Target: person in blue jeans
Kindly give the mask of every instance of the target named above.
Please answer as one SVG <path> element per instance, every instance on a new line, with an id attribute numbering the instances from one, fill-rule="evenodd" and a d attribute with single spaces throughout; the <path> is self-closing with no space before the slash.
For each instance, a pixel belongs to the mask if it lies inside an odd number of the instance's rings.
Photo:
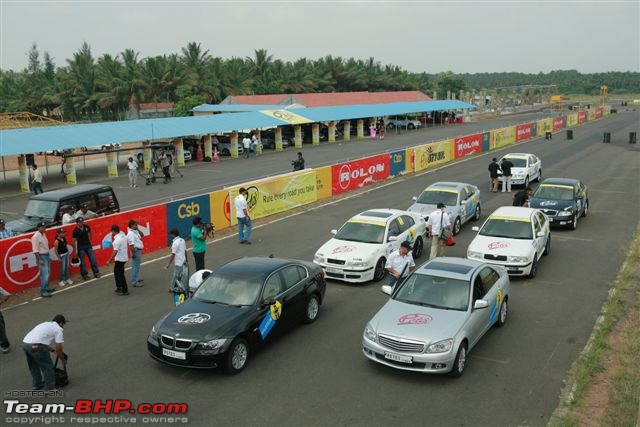
<path id="1" fill-rule="evenodd" d="M 248 209 L 247 200 L 248 192 L 243 186 L 239 191 L 239 195 L 234 200 L 236 215 L 238 222 L 238 238 L 240 244 L 252 244 L 249 240 L 252 228 L 251 220 Z"/>
<path id="2" fill-rule="evenodd" d="M 69 254 L 67 242 L 65 235 L 65 228 L 58 228 L 56 239 L 54 243 L 54 248 L 57 256 L 60 261 L 60 270 L 59 285 L 63 286 L 74 283 L 69 279 Z"/>
<path id="3" fill-rule="evenodd" d="M 131 219 L 128 224 L 128 231 L 126 236 L 131 254 L 131 282 L 133 287 L 142 287 L 143 280 L 139 278 L 139 274 L 141 261 L 142 252 L 144 248 L 144 245 L 142 241 L 143 233 L 138 227 L 138 221 Z"/>
<path id="4" fill-rule="evenodd" d="M 100 278 L 99 269 L 95 257 L 91 242 L 92 238 L 91 229 L 88 225 L 84 223 L 84 219 L 80 217 L 76 219 L 77 225 L 73 232 L 73 237 L 75 240 L 75 252 L 77 253 L 80 260 L 80 266 L 81 274 L 84 280 L 88 280 L 88 273 L 85 262 L 85 254 L 88 258 L 95 278 Z"/>
<path id="5" fill-rule="evenodd" d="M 32 390 L 56 391 L 54 365 L 51 359 L 50 353 L 55 352 L 57 356 L 62 362 L 63 366 L 66 367 L 66 357 L 63 351 L 63 346 L 64 340 L 63 333 L 63 329 L 66 323 L 64 315 L 58 314 L 49 322 L 45 322 L 41 323 L 32 329 L 23 339 L 23 349 L 32 379 Z"/>
<path id="6" fill-rule="evenodd" d="M 37 223 L 37 230 L 31 238 L 32 247 L 32 251 L 34 254 L 39 267 L 40 283 L 40 293 L 42 297 L 50 297 L 53 290 L 49 288 L 50 268 L 49 243 L 46 234 L 45 235 L 46 226 L 44 222 Z"/>

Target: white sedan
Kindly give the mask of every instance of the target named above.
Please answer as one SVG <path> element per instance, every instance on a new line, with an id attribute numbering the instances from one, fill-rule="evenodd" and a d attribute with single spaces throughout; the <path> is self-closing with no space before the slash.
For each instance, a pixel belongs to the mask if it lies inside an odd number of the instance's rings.
<path id="1" fill-rule="evenodd" d="M 519 207 L 500 207 L 490 215 L 481 228 L 473 227 L 473 231 L 480 231 L 467 248 L 467 258 L 503 266 L 507 271 L 509 275 L 527 275 L 532 278 L 536 276 L 538 263 L 542 255 L 548 255 L 550 251 L 551 238 L 548 218 L 538 209 Z"/>
<path id="2" fill-rule="evenodd" d="M 421 256 L 426 238 L 426 223 L 420 214 L 394 209 L 372 209 L 361 213 L 348 220 L 339 230 L 331 230 L 334 237 L 319 248 L 314 257 L 314 262 L 321 266 L 327 278 L 357 283 L 373 280 L 378 281 L 382 279 L 386 272 L 384 267 L 389 254 L 398 248 L 403 241 L 409 241 L 413 247 L 413 255 L 414 259 Z"/>
<path id="3" fill-rule="evenodd" d="M 514 185 L 521 185 L 526 188 L 528 187 L 530 182 L 536 180 L 540 182 L 542 178 L 542 163 L 540 158 L 532 154 L 526 153 L 509 153 L 500 159 L 498 164 L 501 165 L 504 159 L 508 159 L 513 165 L 511 171 L 512 175 L 511 182 Z M 502 181 L 503 179 L 502 175 L 500 175 L 498 180 Z"/>

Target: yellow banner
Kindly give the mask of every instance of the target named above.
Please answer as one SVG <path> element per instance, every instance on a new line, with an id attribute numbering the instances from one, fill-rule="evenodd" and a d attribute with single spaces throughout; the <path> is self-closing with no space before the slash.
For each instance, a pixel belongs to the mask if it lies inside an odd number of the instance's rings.
<path id="1" fill-rule="evenodd" d="M 312 123 L 313 121 L 304 117 L 291 112 L 286 110 L 262 110 L 258 112 L 266 115 L 291 124 L 297 124 Z"/>
<path id="2" fill-rule="evenodd" d="M 587 121 L 591 121 L 596 119 L 596 113 L 595 108 L 593 108 L 587 110 L 588 115 L 587 119 L 589 120 Z"/>
<path id="3" fill-rule="evenodd" d="M 454 143 L 454 140 L 446 140 L 415 147 L 415 170 L 416 172 L 442 164 L 446 163 L 452 160 L 452 147 Z"/>
<path id="4" fill-rule="evenodd" d="M 537 123 L 537 134 L 540 135 L 544 136 L 546 131 L 547 132 L 551 132 L 553 129 L 553 119 L 549 118 L 547 119 L 539 120 Z"/>
<path id="5" fill-rule="evenodd" d="M 414 172 L 415 158 L 415 153 L 414 148 L 407 148 L 405 152 L 405 173 L 410 173 Z"/>
<path id="6" fill-rule="evenodd" d="M 611 105 L 605 105 L 603 111 L 603 115 L 609 115 L 611 111 Z"/>
<path id="7" fill-rule="evenodd" d="M 515 125 L 510 127 L 501 128 L 496 130 L 492 130 L 490 134 L 490 148 L 491 150 L 499 148 L 516 143 L 515 142 L 515 138 L 516 132 Z"/>
<path id="8" fill-rule="evenodd" d="M 317 201 L 316 174 L 314 170 L 307 170 L 299 173 L 293 173 L 282 176 L 247 183 L 242 185 L 248 192 L 247 202 L 251 218 L 255 219 L 285 211 Z M 230 219 L 232 225 L 237 224 L 235 205 L 234 200 L 238 194 L 239 186 L 228 189 L 229 195 L 231 212 Z"/>
<path id="9" fill-rule="evenodd" d="M 106 155 L 107 159 L 107 163 L 108 175 L 110 178 L 114 177 L 118 177 L 117 161 L 116 152 L 108 152 Z"/>
<path id="10" fill-rule="evenodd" d="M 214 192 L 209 193 L 210 207 L 210 216 L 211 214 L 210 222 L 215 226 L 216 230 L 221 230 L 230 227 L 230 217 L 229 190 L 219 190 Z"/>
<path id="11" fill-rule="evenodd" d="M 317 168 L 315 169 L 316 177 L 317 200 L 328 198 L 332 196 L 332 166 L 324 166 L 326 167 Z"/>
<path id="12" fill-rule="evenodd" d="M 577 126 L 578 122 L 578 113 L 571 113 L 566 116 L 567 123 L 567 127 L 572 127 Z"/>

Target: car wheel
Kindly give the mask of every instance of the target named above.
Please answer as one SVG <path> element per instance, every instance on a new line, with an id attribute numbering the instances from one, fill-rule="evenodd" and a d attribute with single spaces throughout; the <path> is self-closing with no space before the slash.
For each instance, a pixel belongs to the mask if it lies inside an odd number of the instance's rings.
<path id="1" fill-rule="evenodd" d="M 581 215 L 582 217 L 586 217 L 588 214 L 589 203 L 588 198 L 585 202 L 583 211 Z"/>
<path id="2" fill-rule="evenodd" d="M 454 362 L 453 367 L 449 374 L 454 377 L 460 377 L 463 373 L 466 365 L 467 353 L 467 344 L 464 340 L 460 345 Z"/>
<path id="3" fill-rule="evenodd" d="M 508 302 L 506 298 L 504 298 L 500 306 L 500 310 L 499 313 L 498 318 L 495 324 L 498 328 L 504 326 L 507 320 L 508 314 Z"/>
<path id="4" fill-rule="evenodd" d="M 224 148 L 223 150 L 222 148 L 221 154 L 224 156 L 230 156 L 230 151 L 228 149 Z"/>
<path id="5" fill-rule="evenodd" d="M 234 375 L 242 371 L 246 366 L 249 356 L 249 349 L 247 341 L 244 338 L 238 337 L 232 343 L 227 352 L 226 369 L 227 373 Z"/>
<path id="6" fill-rule="evenodd" d="M 530 271 L 529 276 L 529 278 L 535 278 L 537 273 L 537 252 L 534 256 Z"/>
<path id="7" fill-rule="evenodd" d="M 481 207 L 479 203 L 476 207 L 474 215 L 472 219 L 474 221 L 479 221 L 479 220 L 481 216 Z"/>
<path id="8" fill-rule="evenodd" d="M 419 236 L 413 245 L 413 249 L 412 254 L 414 259 L 418 259 L 422 255 L 423 249 L 423 242 L 422 237 Z"/>
<path id="9" fill-rule="evenodd" d="M 524 185 L 523 185 L 525 189 L 529 186 L 529 176 L 526 176 L 524 183 Z"/>
<path id="10" fill-rule="evenodd" d="M 454 222 L 453 229 L 453 234 L 455 235 L 459 234 L 459 233 L 461 229 L 461 222 L 460 217 L 457 217 Z"/>
<path id="11" fill-rule="evenodd" d="M 413 123 L 409 123 L 408 125 L 408 129 L 415 129 L 415 125 Z"/>
<path id="12" fill-rule="evenodd" d="M 313 323 L 317 319 L 319 312 L 320 306 L 319 297 L 315 294 L 311 294 L 308 299 L 305 310 L 303 322 L 307 324 Z"/>
<path id="13" fill-rule="evenodd" d="M 550 251 L 551 238 L 550 235 L 549 235 L 546 242 L 543 254 L 543 256 L 545 256 L 549 255 Z"/>
<path id="14" fill-rule="evenodd" d="M 394 129 L 395 127 L 396 126 L 392 123 L 390 123 L 387 125 L 387 129 Z"/>
<path id="15" fill-rule="evenodd" d="M 385 265 L 386 261 L 384 257 L 381 257 L 376 264 L 375 270 L 374 273 L 374 281 L 379 281 L 383 279 L 386 271 L 385 269 Z"/>
<path id="16" fill-rule="evenodd" d="M 576 230 L 577 228 L 579 214 L 580 213 L 576 212 L 573 218 L 573 220 L 570 226 L 570 227 L 572 230 Z"/>

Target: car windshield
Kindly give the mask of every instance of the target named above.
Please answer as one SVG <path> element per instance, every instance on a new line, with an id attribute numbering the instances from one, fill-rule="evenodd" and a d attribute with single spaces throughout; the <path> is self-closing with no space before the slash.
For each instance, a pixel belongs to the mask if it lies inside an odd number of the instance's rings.
<path id="1" fill-rule="evenodd" d="M 530 222 L 516 219 L 502 218 L 489 218 L 480 231 L 479 234 L 485 236 L 510 238 L 519 239 L 532 239 L 533 237 L 531 224 Z"/>
<path id="2" fill-rule="evenodd" d="M 383 225 L 374 223 L 364 222 L 349 221 L 342 226 L 335 236 L 335 239 L 349 241 L 368 243 L 383 243 L 385 228 Z"/>
<path id="3" fill-rule="evenodd" d="M 506 159 L 508 159 L 513 165 L 513 167 L 518 168 L 525 168 L 527 165 L 527 160 L 522 158 L 510 158 L 508 157 L 503 159 L 500 163 L 500 164 Z"/>
<path id="4" fill-rule="evenodd" d="M 437 205 L 437 203 L 443 203 L 447 206 L 457 206 L 457 200 L 459 194 L 447 191 L 431 190 L 424 190 L 420 196 L 417 201 L 417 203 L 424 204 L 428 204 Z"/>
<path id="5" fill-rule="evenodd" d="M 230 305 L 254 305 L 261 290 L 264 279 L 261 275 L 252 272 L 238 271 L 223 272 L 212 273 L 198 289 L 192 298 L 211 303 L 220 303 Z"/>
<path id="6" fill-rule="evenodd" d="M 562 186 L 546 185 L 542 184 L 544 185 L 539 186 L 535 193 L 534 193 L 533 197 L 544 199 L 563 200 L 568 201 L 573 200 L 574 196 L 572 187 Z"/>
<path id="7" fill-rule="evenodd" d="M 393 296 L 395 300 L 405 303 L 438 308 L 465 311 L 468 309 L 470 296 L 470 285 L 469 281 L 448 278 L 424 274 L 415 273 L 404 281 L 397 293 Z"/>
<path id="8" fill-rule="evenodd" d="M 38 217 L 50 219 L 54 219 L 55 217 L 58 204 L 56 201 L 38 200 L 29 200 L 25 210 L 24 216 L 29 217 Z"/>

